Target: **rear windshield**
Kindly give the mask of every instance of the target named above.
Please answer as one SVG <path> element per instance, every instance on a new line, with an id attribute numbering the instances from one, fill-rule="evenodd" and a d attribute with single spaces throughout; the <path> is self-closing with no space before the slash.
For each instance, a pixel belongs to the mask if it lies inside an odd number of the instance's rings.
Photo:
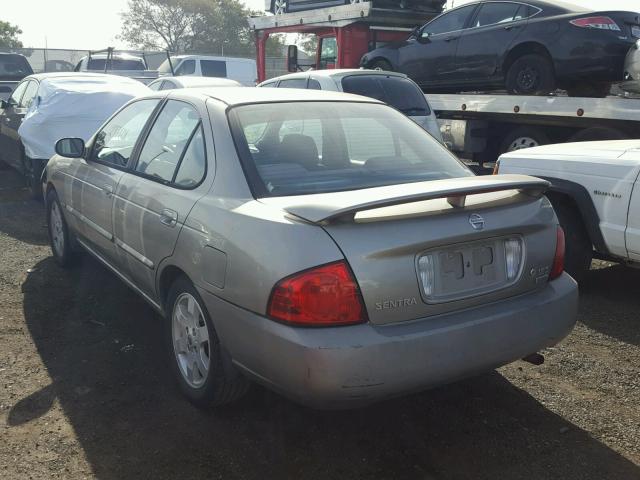
<path id="1" fill-rule="evenodd" d="M 25 77 L 32 74 L 33 72 L 27 60 L 23 57 L 19 55 L 0 55 L 0 80 L 20 80 Z"/>
<path id="2" fill-rule="evenodd" d="M 377 104 L 341 102 L 292 102 L 249 105 L 236 107 L 230 110 L 229 117 L 235 142 L 249 181 L 256 197 L 296 195 L 357 189 L 473 175 L 461 162 L 414 122 L 388 106 Z"/>
<path id="3" fill-rule="evenodd" d="M 342 87 L 344 92 L 365 96 L 377 99 L 386 103 L 396 108 L 406 115 L 413 116 L 427 116 L 431 114 L 429 106 L 423 93 L 417 85 L 406 78 L 394 76 L 372 75 L 352 75 L 342 79 Z"/>
<path id="4" fill-rule="evenodd" d="M 127 60 L 114 58 L 111 62 L 109 69 L 112 70 L 137 70 L 142 71 L 146 69 L 142 60 L 132 59 Z M 89 62 L 88 66 L 88 70 L 105 70 L 105 65 L 106 59 L 92 58 Z"/>

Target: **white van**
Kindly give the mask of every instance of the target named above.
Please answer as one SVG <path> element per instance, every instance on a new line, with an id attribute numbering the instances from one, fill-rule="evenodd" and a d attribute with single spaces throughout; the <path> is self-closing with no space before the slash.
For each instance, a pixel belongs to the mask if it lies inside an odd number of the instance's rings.
<path id="1" fill-rule="evenodd" d="M 210 56 L 192 55 L 179 55 L 170 57 L 171 65 L 168 58 L 161 64 L 158 70 L 160 75 L 168 75 L 181 76 L 185 75 L 211 77 L 228 78 L 237 81 L 246 86 L 255 86 L 257 82 L 257 72 L 255 60 L 243 58 Z"/>

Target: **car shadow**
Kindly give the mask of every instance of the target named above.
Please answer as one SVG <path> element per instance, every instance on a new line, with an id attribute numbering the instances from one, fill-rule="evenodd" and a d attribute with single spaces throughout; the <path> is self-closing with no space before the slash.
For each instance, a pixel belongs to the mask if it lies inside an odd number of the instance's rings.
<path id="1" fill-rule="evenodd" d="M 42 203 L 32 198 L 29 191 L 25 186 L 22 176 L 16 171 L 0 162 L 0 232 L 25 243 L 32 245 L 47 245 L 45 211 Z"/>
<path id="2" fill-rule="evenodd" d="M 53 383 L 18 402 L 9 412 L 7 428 L 24 424 L 45 413 L 57 397 L 98 479 L 144 478 L 164 479 L 231 478 L 295 478 L 548 479 L 640 479 L 640 468 L 540 404 L 536 399 L 495 373 L 426 392 L 352 411 L 323 412 L 308 409 L 258 387 L 236 405 L 216 410 L 198 410 L 183 399 L 170 376 L 157 316 L 144 302 L 94 260 L 85 257 L 74 269 L 63 271 L 50 257 L 40 262 L 23 283 L 25 322 Z"/>
<path id="3" fill-rule="evenodd" d="M 629 344 L 640 345 L 640 318 L 637 314 L 640 309 L 640 298 L 637 287 L 640 282 L 640 270 L 616 264 L 605 268 L 594 268 L 587 273 L 580 285 L 580 311 L 579 316 L 582 322 L 590 328 Z"/>

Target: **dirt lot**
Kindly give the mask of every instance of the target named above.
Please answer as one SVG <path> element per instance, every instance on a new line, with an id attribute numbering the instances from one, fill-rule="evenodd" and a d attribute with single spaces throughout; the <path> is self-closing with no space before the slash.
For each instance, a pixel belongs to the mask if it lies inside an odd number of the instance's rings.
<path id="1" fill-rule="evenodd" d="M 183 400 L 169 376 L 158 327 L 159 319 L 147 305 L 90 257 L 69 272 L 58 268 L 49 254 L 42 205 L 30 200 L 11 170 L 0 171 L 0 479 L 94 478 L 108 479 L 151 478 L 236 478 L 565 479 L 640 479 L 640 271 L 600 264 L 589 276 L 582 291 L 579 324 L 573 334 L 561 345 L 545 352 L 546 365 L 536 367 L 520 362 L 490 374 L 436 390 L 350 412 L 318 412 L 301 407 L 258 387 L 237 406 L 217 411 L 199 411 Z"/>

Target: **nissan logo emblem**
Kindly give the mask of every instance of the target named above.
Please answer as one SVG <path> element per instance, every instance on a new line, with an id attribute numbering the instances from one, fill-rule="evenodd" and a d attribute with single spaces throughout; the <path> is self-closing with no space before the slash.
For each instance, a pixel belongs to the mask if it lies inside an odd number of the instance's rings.
<path id="1" fill-rule="evenodd" d="M 473 229 L 477 230 L 481 230 L 483 229 L 485 225 L 485 221 L 481 215 L 474 213 L 469 216 L 469 222 L 473 228 Z"/>

